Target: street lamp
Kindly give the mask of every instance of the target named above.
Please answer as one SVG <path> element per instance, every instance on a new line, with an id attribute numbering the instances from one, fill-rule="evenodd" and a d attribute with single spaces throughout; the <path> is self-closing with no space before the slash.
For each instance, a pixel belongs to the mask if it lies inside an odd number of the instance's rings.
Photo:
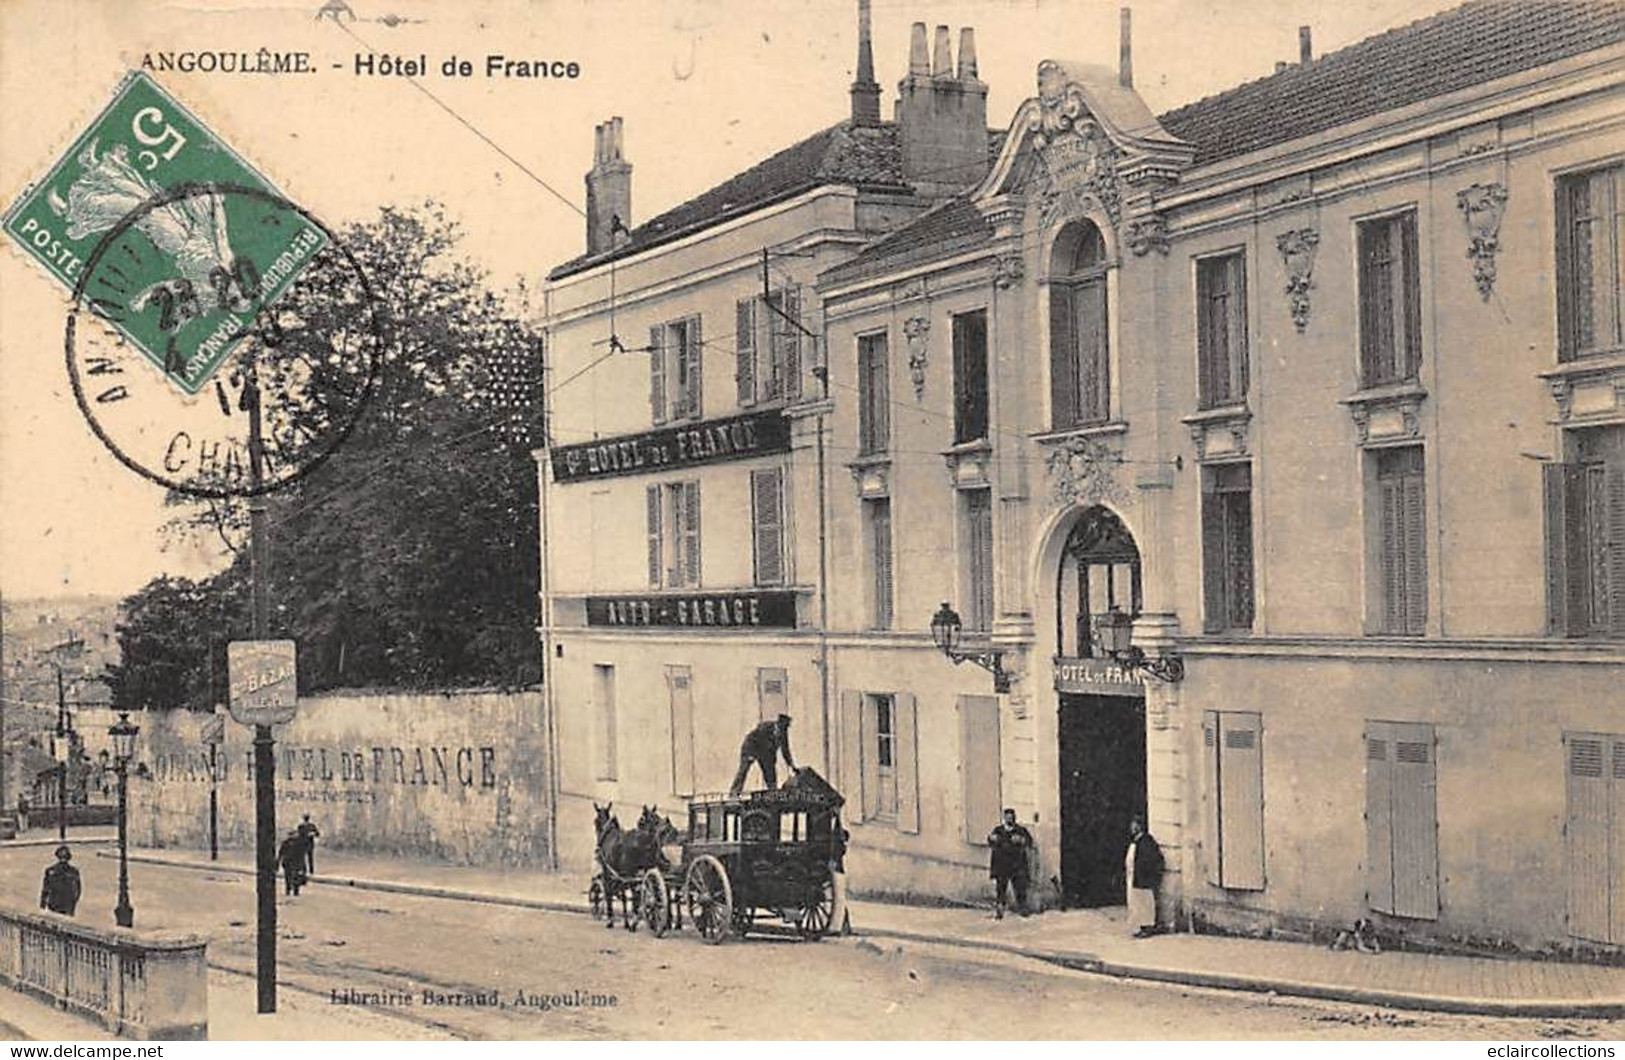
<path id="1" fill-rule="evenodd" d="M 1132 644 L 1133 617 L 1114 604 L 1108 611 L 1096 617 L 1096 630 L 1103 649 L 1109 657 L 1131 675 L 1142 673 L 1168 683 L 1178 683 L 1184 679 L 1183 661 L 1176 655 L 1160 655 L 1155 659 L 1148 658 L 1142 649 Z"/>
<path id="2" fill-rule="evenodd" d="M 933 641 L 939 650 L 956 665 L 968 660 L 989 671 L 993 675 L 995 692 L 1001 694 L 1010 692 L 1010 676 L 1002 668 L 1002 652 L 990 649 L 985 651 L 965 651 L 960 648 L 963 631 L 962 619 L 945 600 L 933 617 L 930 625 Z"/>
<path id="3" fill-rule="evenodd" d="M 72 733 L 71 722 L 64 710 L 59 716 L 57 731 L 52 735 L 51 750 L 53 759 L 57 762 L 58 780 L 58 810 L 59 842 L 65 842 L 67 837 L 67 809 L 68 769 L 72 754 Z"/>
<path id="4" fill-rule="evenodd" d="M 127 712 L 121 712 L 118 721 L 109 728 L 118 780 L 118 827 L 119 861 L 118 903 L 114 910 L 116 923 L 123 928 L 133 927 L 134 911 L 129 898 L 127 856 L 127 788 L 128 764 L 134 753 L 139 727 L 129 722 Z"/>

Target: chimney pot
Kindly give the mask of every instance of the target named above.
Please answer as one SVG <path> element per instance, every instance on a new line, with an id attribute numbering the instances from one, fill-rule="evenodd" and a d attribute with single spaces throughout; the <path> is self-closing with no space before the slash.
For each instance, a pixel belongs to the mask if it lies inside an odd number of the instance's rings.
<path id="1" fill-rule="evenodd" d="M 1311 26 L 1300 26 L 1298 30 L 1299 42 L 1299 62 L 1306 65 L 1313 60 Z"/>
<path id="2" fill-rule="evenodd" d="M 1275 73 L 1279 73 L 1285 71 L 1291 64 L 1283 60 L 1275 62 Z"/>
<path id="3" fill-rule="evenodd" d="M 931 75 L 938 77 L 952 77 L 952 66 L 950 52 L 950 34 L 949 27 L 945 25 L 940 25 L 935 28 Z"/>
<path id="4" fill-rule="evenodd" d="M 958 60 L 958 79 L 974 81 L 978 79 L 978 74 L 974 32 L 973 27 L 962 27 L 960 33 Z"/>
<path id="5" fill-rule="evenodd" d="M 1131 50 L 1131 9 L 1123 6 L 1120 10 L 1120 69 L 1119 80 L 1121 87 L 1133 88 L 1132 48 Z"/>
<path id="6" fill-rule="evenodd" d="M 909 70 L 909 75 L 928 75 L 930 71 L 929 58 L 927 47 L 926 23 L 916 21 L 911 28 Z"/>
<path id="7" fill-rule="evenodd" d="M 870 0 L 858 0 L 858 52 L 855 78 L 850 90 L 852 123 L 859 125 L 877 125 L 880 121 L 880 88 L 875 79 L 873 62 Z"/>
<path id="8" fill-rule="evenodd" d="M 617 116 L 595 125 L 594 132 L 595 143 L 593 164 L 586 176 L 587 249 L 589 254 L 603 253 L 614 248 L 618 242 L 617 230 L 624 233 L 630 225 L 631 214 L 630 187 L 632 167 L 624 161 L 623 120 Z"/>

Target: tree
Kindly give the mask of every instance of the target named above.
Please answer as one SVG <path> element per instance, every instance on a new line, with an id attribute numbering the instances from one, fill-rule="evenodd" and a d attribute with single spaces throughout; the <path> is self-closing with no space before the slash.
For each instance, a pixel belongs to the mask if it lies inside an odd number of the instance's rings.
<path id="1" fill-rule="evenodd" d="M 389 323 L 372 397 L 349 439 L 311 474 L 268 498 L 273 635 L 299 642 L 302 690 L 379 685 L 399 687 L 534 683 L 541 674 L 534 629 L 539 553 L 535 468 L 528 453 L 540 433 L 540 341 L 529 324 L 525 291 L 493 294 L 484 273 L 456 255 L 461 230 L 430 202 L 414 210 L 384 209 L 374 221 L 345 229 L 339 236 L 364 271 Z M 154 696 L 160 688 L 174 689 L 173 705 L 195 705 L 213 691 L 209 667 L 224 675 L 224 657 L 198 641 L 225 628 L 244 638 L 248 628 L 246 504 L 173 494 L 172 534 L 207 534 L 231 560 L 224 571 L 199 583 L 161 577 L 127 600 L 115 696 Z M 357 307 L 334 295 L 347 281 L 341 260 L 332 255 L 317 260 L 276 308 L 280 333 L 274 361 L 262 366 L 270 387 L 284 386 L 291 372 L 311 391 L 359 389 L 365 379 L 366 360 L 355 355 Z M 311 402 L 304 425 L 289 421 L 270 427 L 285 437 L 320 435 L 324 409 Z"/>

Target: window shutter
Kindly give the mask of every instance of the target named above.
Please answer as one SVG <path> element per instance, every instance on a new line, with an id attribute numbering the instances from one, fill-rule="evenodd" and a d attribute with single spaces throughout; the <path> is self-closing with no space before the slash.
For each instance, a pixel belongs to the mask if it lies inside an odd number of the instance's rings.
<path id="1" fill-rule="evenodd" d="M 1418 377 L 1421 355 L 1420 272 L 1416 217 L 1412 212 L 1398 219 L 1401 236 L 1402 253 L 1395 265 L 1400 271 L 1400 278 L 1403 285 L 1403 321 L 1404 347 L 1396 352 L 1396 358 L 1404 360 L 1396 375 L 1402 379 L 1414 379 Z"/>
<path id="2" fill-rule="evenodd" d="M 1406 474 L 1402 481 L 1403 519 L 1404 586 L 1405 590 L 1403 632 L 1421 635 L 1426 631 L 1428 590 L 1425 525 L 1425 481 L 1422 473 Z"/>
<path id="3" fill-rule="evenodd" d="M 1573 227 L 1575 222 L 1573 203 L 1575 178 L 1563 178 L 1558 181 L 1555 195 L 1556 231 L 1556 269 L 1559 354 L 1559 361 L 1568 361 L 1574 357 L 1578 346 L 1575 324 L 1576 276 L 1573 259 L 1574 253 Z"/>
<path id="4" fill-rule="evenodd" d="M 988 832 L 1000 818 L 1002 806 L 1000 750 L 999 703 L 997 696 L 963 695 L 958 700 L 961 729 L 961 754 L 964 807 L 964 835 L 967 843 L 979 846 L 985 845 Z"/>
<path id="5" fill-rule="evenodd" d="M 864 704 L 861 692 L 842 690 L 839 697 L 840 771 L 842 794 L 846 797 L 845 814 L 850 821 L 860 822 L 868 816 L 867 809 L 870 804 L 867 788 L 873 785 L 864 783 L 864 761 L 865 747 L 863 722 Z"/>
<path id="6" fill-rule="evenodd" d="M 1607 773 L 1607 739 L 1601 734 L 1566 733 L 1565 738 L 1567 813 L 1565 829 L 1568 933 L 1574 937 L 1607 943 L 1610 935 L 1610 780 Z"/>
<path id="7" fill-rule="evenodd" d="M 1229 259 L 1231 274 L 1229 306 L 1229 341 L 1231 390 L 1229 397 L 1234 402 L 1246 402 L 1250 384 L 1247 295 L 1245 254 L 1237 253 Z"/>
<path id="8" fill-rule="evenodd" d="M 1206 633 L 1222 632 L 1227 625 L 1225 552 L 1226 536 L 1224 522 L 1224 503 L 1225 495 L 1216 491 L 1213 469 L 1206 469 L 1203 477 L 1204 491 L 1201 516 L 1202 522 L 1203 592 L 1204 600 L 1203 628 Z"/>
<path id="9" fill-rule="evenodd" d="M 1607 515 L 1606 571 L 1609 630 L 1615 636 L 1625 636 L 1625 465 L 1615 463 L 1606 466 L 1605 472 Z"/>
<path id="10" fill-rule="evenodd" d="M 1372 911 L 1394 913 L 1394 893 L 1392 840 L 1391 769 L 1392 725 L 1382 722 L 1368 722 L 1365 740 L 1366 766 L 1366 827 L 1367 845 L 1366 868 L 1367 903 Z"/>
<path id="11" fill-rule="evenodd" d="M 1229 331 L 1225 312 L 1228 294 L 1227 288 L 1229 259 L 1225 258 L 1202 259 L 1198 264 L 1198 310 L 1199 400 L 1202 408 L 1210 408 L 1224 403 L 1229 377 Z"/>
<path id="12" fill-rule="evenodd" d="M 1072 288 L 1052 283 L 1049 287 L 1050 319 L 1050 377 L 1052 428 L 1059 430 L 1074 426 L 1080 419 L 1077 398 L 1079 389 L 1077 355 L 1077 338 L 1074 331 Z"/>
<path id="13" fill-rule="evenodd" d="M 1359 261 L 1358 292 L 1360 315 L 1360 346 L 1362 357 L 1362 385 L 1369 386 L 1389 380 L 1392 375 L 1392 343 L 1394 322 L 1392 313 L 1389 244 L 1390 227 L 1387 221 L 1371 221 L 1358 225 Z"/>
<path id="14" fill-rule="evenodd" d="M 703 392 L 702 381 L 703 343 L 700 316 L 695 316 L 689 319 L 684 330 L 684 349 L 687 364 L 686 375 L 685 412 L 689 418 L 700 418 L 703 414 L 702 396 Z"/>
<path id="15" fill-rule="evenodd" d="M 664 330 L 661 326 L 650 327 L 649 351 L 650 365 L 650 401 L 652 422 L 658 425 L 667 421 L 666 402 Z"/>
<path id="16" fill-rule="evenodd" d="M 1227 573 L 1228 623 L 1234 628 L 1251 629 L 1255 615 L 1250 468 L 1246 492 L 1232 492 L 1225 499 L 1227 538 L 1226 551 Z"/>
<path id="17" fill-rule="evenodd" d="M 1222 744 L 1220 748 L 1220 848 L 1223 853 L 1221 870 L 1223 886 L 1227 888 L 1261 890 L 1264 886 L 1264 867 L 1262 757 L 1261 751 L 1262 727 L 1260 714 L 1225 712 L 1219 715 Z"/>
<path id="18" fill-rule="evenodd" d="M 701 565 L 700 499 L 699 482 L 688 482 L 681 485 L 680 492 L 683 513 L 681 549 L 682 577 L 681 584 L 695 586 L 700 585 Z"/>
<path id="19" fill-rule="evenodd" d="M 754 552 L 754 573 L 756 585 L 778 585 L 784 582 L 781 469 L 766 469 L 751 472 Z"/>
<path id="20" fill-rule="evenodd" d="M 870 501 L 871 531 L 871 550 L 874 580 L 873 591 L 873 620 L 876 629 L 888 629 L 892 626 L 894 593 L 891 512 L 889 499 Z"/>
<path id="21" fill-rule="evenodd" d="M 802 346 L 804 337 L 799 326 L 802 319 L 801 304 L 801 289 L 799 285 L 789 285 L 783 289 L 782 305 L 785 315 L 790 319 L 782 321 L 785 345 L 784 366 L 785 377 L 783 383 L 785 398 L 790 401 L 800 400 L 802 393 Z"/>
<path id="22" fill-rule="evenodd" d="M 691 674 L 688 666 L 668 666 L 666 672 L 669 691 L 672 757 L 672 790 L 675 795 L 686 796 L 694 793 L 694 745 Z"/>
<path id="23" fill-rule="evenodd" d="M 753 297 L 738 300 L 736 304 L 736 330 L 735 337 L 736 359 L 736 383 L 737 403 L 742 406 L 753 405 L 756 399 L 756 371 L 755 340 L 757 300 Z"/>
<path id="24" fill-rule="evenodd" d="M 991 489 L 965 492 L 966 534 L 969 553 L 967 558 L 968 592 L 966 628 L 978 631 L 992 630 L 994 618 L 994 554 Z"/>
<path id="25" fill-rule="evenodd" d="M 873 819 L 879 810 L 879 795 L 878 714 L 874 696 L 862 695 L 860 717 L 861 755 L 861 785 L 863 818 Z"/>
<path id="26" fill-rule="evenodd" d="M 1215 887 L 1221 885 L 1223 853 L 1220 823 L 1221 809 L 1222 767 L 1219 754 L 1219 714 L 1213 711 L 1205 711 L 1203 717 L 1203 758 L 1205 764 L 1203 794 L 1203 828 L 1204 858 L 1207 882 Z"/>
<path id="27" fill-rule="evenodd" d="M 1433 920 L 1439 915 L 1435 742 L 1432 725 L 1394 724 L 1395 739 L 1391 769 L 1394 915 Z"/>
<path id="28" fill-rule="evenodd" d="M 1570 607 L 1568 556 L 1570 547 L 1568 523 L 1568 484 L 1570 480 L 1570 465 L 1545 463 L 1542 467 L 1546 567 L 1547 632 L 1552 635 L 1565 636 L 1572 632 L 1569 621 Z"/>
<path id="29" fill-rule="evenodd" d="M 646 487 L 646 514 L 648 561 L 648 579 L 651 588 L 660 588 L 662 583 L 663 542 L 662 537 L 662 504 L 661 487 L 656 485 Z"/>
<path id="30" fill-rule="evenodd" d="M 897 786 L 897 826 L 899 831 L 912 834 L 920 833 L 917 714 L 916 699 L 913 693 L 901 692 L 895 695 L 894 722 L 895 742 L 894 764 Z"/>
<path id="31" fill-rule="evenodd" d="M 1404 557 L 1403 488 L 1398 476 L 1382 477 L 1379 483 L 1381 502 L 1381 562 L 1384 592 L 1383 609 L 1383 632 L 1398 633 L 1404 630 Z"/>
<path id="32" fill-rule="evenodd" d="M 1084 282 L 1076 289 L 1075 296 L 1078 310 L 1077 339 L 1079 361 L 1081 420 L 1090 423 L 1106 421 L 1110 409 L 1107 303 L 1107 291 L 1104 276 Z"/>

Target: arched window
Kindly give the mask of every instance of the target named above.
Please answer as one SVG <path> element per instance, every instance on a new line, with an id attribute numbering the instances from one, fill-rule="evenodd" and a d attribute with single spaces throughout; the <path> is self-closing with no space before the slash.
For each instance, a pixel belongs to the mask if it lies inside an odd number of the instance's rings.
<path id="1" fill-rule="evenodd" d="M 1137 617 L 1142 609 L 1142 583 L 1140 554 L 1131 532 L 1111 510 L 1097 506 L 1085 510 L 1074 525 L 1063 548 L 1056 591 L 1057 615 L 1057 643 L 1061 656 L 1092 657 L 1101 655 L 1095 629 L 1095 620 L 1115 607 Z"/>
<path id="2" fill-rule="evenodd" d="M 1091 222 L 1079 220 L 1064 227 L 1055 245 L 1049 286 L 1050 312 L 1050 359 L 1052 427 L 1060 431 L 1074 426 L 1103 423 L 1110 418 L 1106 250 L 1100 230 Z"/>

